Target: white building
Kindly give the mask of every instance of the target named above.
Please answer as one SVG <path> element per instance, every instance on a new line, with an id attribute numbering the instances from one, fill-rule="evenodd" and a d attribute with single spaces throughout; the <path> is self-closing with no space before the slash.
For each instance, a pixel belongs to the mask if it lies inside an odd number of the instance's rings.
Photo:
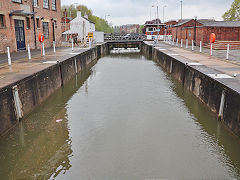
<path id="1" fill-rule="evenodd" d="M 73 19 L 70 23 L 70 29 L 62 34 L 65 35 L 70 35 L 77 34 L 78 38 L 78 40 L 86 40 L 89 32 L 94 32 L 95 30 L 95 23 L 89 20 L 87 15 L 86 14 L 83 18 L 81 15 L 81 13 L 79 10 L 77 13 L 77 17 Z"/>

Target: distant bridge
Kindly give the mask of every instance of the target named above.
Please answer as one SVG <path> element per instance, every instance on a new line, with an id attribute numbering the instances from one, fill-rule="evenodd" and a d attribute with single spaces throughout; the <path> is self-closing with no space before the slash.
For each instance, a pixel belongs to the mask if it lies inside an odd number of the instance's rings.
<path id="1" fill-rule="evenodd" d="M 141 49 L 141 45 L 144 40 L 146 40 L 146 35 L 144 34 L 135 34 L 137 33 L 131 34 L 126 34 L 112 33 L 110 34 L 105 34 L 104 37 L 104 41 L 107 42 L 109 49 L 110 50 L 116 48 L 136 48 Z"/>
<path id="2" fill-rule="evenodd" d="M 138 42 L 146 40 L 146 36 L 147 35 L 143 34 L 134 33 L 128 34 L 112 33 L 110 34 L 105 34 L 104 37 L 104 41 L 107 42 L 112 42 L 110 43 L 114 42 L 118 43 L 125 42 L 123 43 L 130 42 Z"/>

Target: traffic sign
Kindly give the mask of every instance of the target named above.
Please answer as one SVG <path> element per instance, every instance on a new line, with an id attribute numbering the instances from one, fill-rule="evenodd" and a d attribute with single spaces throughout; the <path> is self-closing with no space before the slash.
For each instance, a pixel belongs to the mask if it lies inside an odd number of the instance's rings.
<path id="1" fill-rule="evenodd" d="M 91 32 L 88 33 L 88 38 L 93 38 L 93 33 Z"/>

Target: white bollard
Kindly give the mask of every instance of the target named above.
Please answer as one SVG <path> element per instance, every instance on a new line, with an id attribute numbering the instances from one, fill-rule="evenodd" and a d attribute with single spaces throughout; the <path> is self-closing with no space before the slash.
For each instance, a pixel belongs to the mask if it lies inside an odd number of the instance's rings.
<path id="1" fill-rule="evenodd" d="M 230 44 L 228 44 L 227 47 L 227 53 L 226 58 L 228 61 L 229 57 L 230 49 Z"/>
<path id="2" fill-rule="evenodd" d="M 174 39 L 173 37 L 172 45 L 174 45 Z"/>
<path id="3" fill-rule="evenodd" d="M 30 49 L 30 45 L 28 43 L 28 57 L 30 61 L 31 59 L 31 54 Z"/>
<path id="4" fill-rule="evenodd" d="M 44 43 L 42 43 L 42 51 L 44 57 L 45 55 L 45 50 Z"/>
<path id="5" fill-rule="evenodd" d="M 211 57 L 213 54 L 213 46 L 211 42 L 210 53 Z"/>
<path id="6" fill-rule="evenodd" d="M 183 46 L 183 40 L 181 38 L 181 49 Z"/>
<path id="7" fill-rule="evenodd" d="M 8 65 L 11 66 L 11 60 L 10 51 L 9 47 L 7 47 L 8 59 Z"/>
<path id="8" fill-rule="evenodd" d="M 194 40 L 192 40 L 192 51 L 194 51 Z"/>
<path id="9" fill-rule="evenodd" d="M 90 38 L 89 41 L 89 48 L 91 48 L 92 44 Z"/>
<path id="10" fill-rule="evenodd" d="M 186 48 L 188 48 L 188 39 L 186 39 Z"/>
<path id="11" fill-rule="evenodd" d="M 53 50 L 55 54 L 56 52 L 56 43 L 57 42 L 53 41 Z"/>
<path id="12" fill-rule="evenodd" d="M 202 41 L 200 41 L 200 53 L 202 53 Z"/>
<path id="13" fill-rule="evenodd" d="M 74 49 L 73 38 L 71 39 L 72 43 L 72 52 Z"/>

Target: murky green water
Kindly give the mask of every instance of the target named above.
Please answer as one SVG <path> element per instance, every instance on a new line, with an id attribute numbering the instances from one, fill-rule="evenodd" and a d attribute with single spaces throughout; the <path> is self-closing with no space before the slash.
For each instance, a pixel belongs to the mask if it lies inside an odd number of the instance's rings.
<path id="1" fill-rule="evenodd" d="M 216 116 L 197 100 L 192 94 L 185 90 L 158 66 L 152 61 L 147 60 L 140 54 L 133 55 L 111 55 L 99 60 L 97 64 L 90 69 L 85 70 L 52 96 L 41 106 L 15 128 L 0 139 L 0 179 L 117 179 L 154 179 L 163 178 L 170 179 L 174 178 L 183 179 L 225 179 L 240 178 L 240 146 L 239 139 L 231 135 L 217 120 Z"/>

